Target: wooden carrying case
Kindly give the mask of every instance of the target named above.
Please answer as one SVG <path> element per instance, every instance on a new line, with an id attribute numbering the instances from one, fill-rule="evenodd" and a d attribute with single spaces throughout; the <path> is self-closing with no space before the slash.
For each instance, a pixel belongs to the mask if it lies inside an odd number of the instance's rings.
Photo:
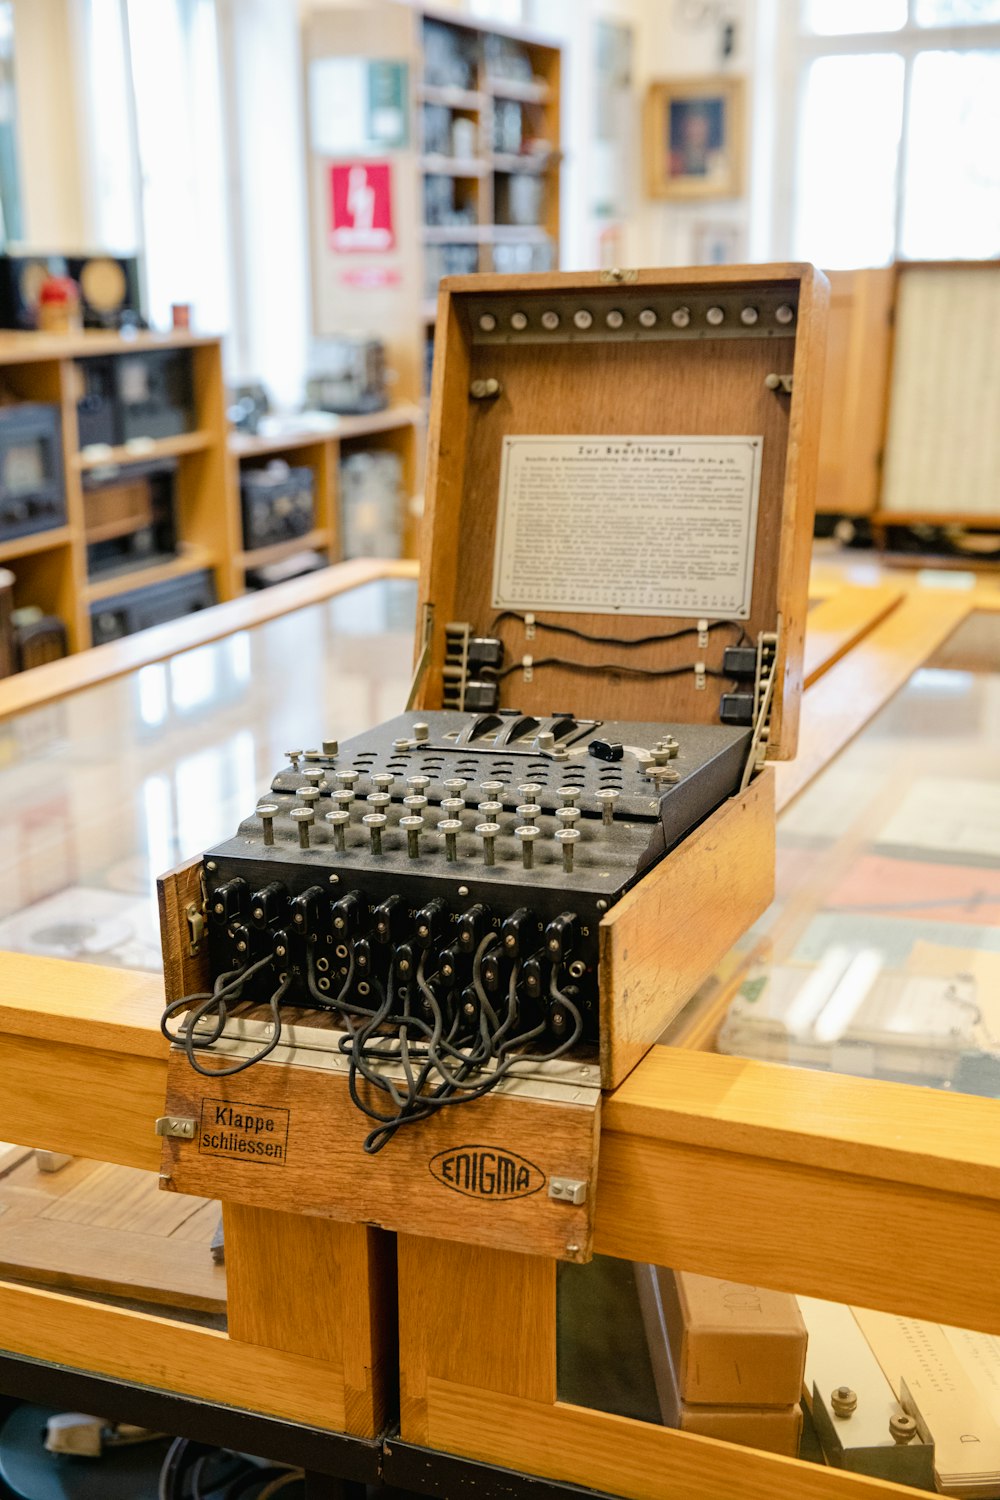
<path id="1" fill-rule="evenodd" d="M 524 621 L 495 607 L 492 582 L 502 454 L 510 437 L 738 439 L 743 450 L 754 444 L 759 486 L 756 523 L 746 554 L 748 606 L 740 622 L 751 645 L 765 639 L 772 658 L 770 715 L 760 753 L 785 758 L 795 750 L 801 680 L 826 282 L 811 266 L 452 279 L 442 283 L 438 322 L 413 704 L 419 710 L 443 707 L 449 628 L 465 623 L 476 636 L 502 636 L 509 665 L 531 654 L 539 665 L 529 674 L 518 668 L 502 679 L 501 707 L 679 724 L 719 722 L 721 680 L 686 668 L 694 658 L 716 667 L 738 631 L 702 632 L 692 614 L 566 611 L 536 617 L 590 635 L 661 638 L 627 652 L 630 667 L 686 669 L 678 676 L 649 677 L 542 667 L 548 654 L 596 664 L 621 660 L 611 647 L 553 635 L 558 647 L 527 639 Z M 460 1110 L 441 1111 L 372 1157 L 361 1152 L 366 1125 L 351 1103 L 335 1041 L 313 1012 L 291 1017 L 290 1035 L 269 1061 L 218 1084 L 194 1074 L 176 1048 L 169 1063 L 167 1114 L 193 1123 L 193 1136 L 167 1134 L 163 1159 L 164 1185 L 240 1203 L 372 1224 L 394 1230 L 570 1260 L 590 1258 L 601 1092 L 619 1084 L 774 895 L 773 773 L 764 768 L 643 876 L 600 922 L 600 1067 L 557 1063 L 543 1080 L 509 1084 Z M 188 867 L 161 886 L 168 999 L 204 988 L 203 955 L 192 956 L 187 915 L 199 906 L 198 867 Z M 280 1163 L 204 1146 L 200 1124 L 229 1106 L 269 1121 L 281 1139 Z M 625 491 L 564 545 L 584 548 L 581 573 L 601 577 L 610 537 L 634 529 Z M 530 1189 L 501 1195 L 457 1191 L 448 1179 L 450 1153 L 483 1154 Z"/>
<path id="2" fill-rule="evenodd" d="M 508 665 L 530 657 L 533 666 L 502 678 L 500 705 L 531 713 L 569 709 L 581 716 L 718 724 L 722 684 L 691 671 L 660 679 L 539 665 L 548 656 L 661 671 L 698 661 L 719 667 L 723 646 L 706 632 L 695 642 L 696 613 L 503 610 L 494 600 L 494 560 L 505 439 L 531 436 L 611 439 L 709 437 L 760 439 L 760 474 L 749 608 L 741 623 L 751 645 L 763 636 L 776 641 L 769 712 L 761 750 L 767 759 L 789 759 L 796 752 L 812 528 L 828 283 L 812 265 L 449 278 L 440 284 L 421 569 L 416 707 L 441 708 L 447 685 L 448 626 L 468 622 L 474 634 L 501 637 Z M 763 773 L 721 807 L 615 904 L 601 923 L 601 1083 L 605 1089 L 618 1086 L 774 895 L 773 778 Z M 567 572 L 601 571 L 630 499 L 626 490 L 558 539 Z M 572 632 L 631 640 L 678 635 L 627 650 L 544 632 L 543 621 Z M 645 522 L 629 527 L 638 549 L 656 544 Z M 713 621 L 730 611 L 705 611 Z"/>

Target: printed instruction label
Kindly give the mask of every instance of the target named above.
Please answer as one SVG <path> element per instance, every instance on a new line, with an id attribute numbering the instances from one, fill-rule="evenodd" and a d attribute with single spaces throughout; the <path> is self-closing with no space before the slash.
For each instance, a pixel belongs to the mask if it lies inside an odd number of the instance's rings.
<path id="1" fill-rule="evenodd" d="M 509 436 L 503 446 L 492 600 L 494 608 L 746 619 L 750 612 L 763 437 L 723 436 L 689 437 Z"/>
<path id="2" fill-rule="evenodd" d="M 289 1110 L 244 1102 L 233 1102 L 220 1099 L 207 1098 L 202 1100 L 199 1140 L 200 1153 L 265 1164 L 284 1165 L 286 1160 L 289 1117 Z"/>

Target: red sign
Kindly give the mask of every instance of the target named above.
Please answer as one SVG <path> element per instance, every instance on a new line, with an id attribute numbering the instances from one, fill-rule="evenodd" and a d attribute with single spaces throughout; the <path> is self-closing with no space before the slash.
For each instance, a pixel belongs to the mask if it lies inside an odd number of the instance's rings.
<path id="1" fill-rule="evenodd" d="M 350 267 L 340 272 L 339 279 L 342 284 L 365 290 L 377 290 L 400 284 L 402 279 L 400 270 L 394 267 L 379 266 Z"/>
<path id="2" fill-rule="evenodd" d="M 392 213 L 391 166 L 389 162 L 359 161 L 335 165 L 330 168 L 330 248 L 341 253 L 386 252 L 394 248 L 395 242 Z"/>

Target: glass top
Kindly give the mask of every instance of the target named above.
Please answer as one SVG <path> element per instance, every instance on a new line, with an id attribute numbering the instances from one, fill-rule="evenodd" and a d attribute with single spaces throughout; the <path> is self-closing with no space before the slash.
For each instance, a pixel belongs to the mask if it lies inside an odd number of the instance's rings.
<path id="1" fill-rule="evenodd" d="M 0 842 L 5 875 L 0 887 L 0 948 L 134 968 L 159 969 L 161 965 L 155 877 L 232 834 L 283 763 L 287 748 L 317 746 L 323 738 L 345 738 L 403 710 L 410 683 L 417 585 L 407 580 L 381 580 L 153 665 L 0 724 Z"/>
<path id="2" fill-rule="evenodd" d="M 680 1040 L 697 1014 L 723 1016 L 721 1027 L 706 1026 L 701 1041 L 728 1053 L 992 1094 L 1000 1093 L 1000 828 L 1000 614 L 974 614 L 778 820 L 777 898 L 663 1040 Z M 385 579 L 83 692 L 0 725 L 0 810 L 6 877 L 0 891 L 0 948 L 154 970 L 160 967 L 155 877 L 232 834 L 284 761 L 286 749 L 349 736 L 403 710 L 411 673 L 415 583 Z"/>
<path id="3" fill-rule="evenodd" d="M 714 988 L 714 1001 L 731 996 L 715 1042 L 720 1052 L 984 1094 L 1000 1095 L 1000 828 L 1000 614 L 974 613 L 849 746 L 805 790 L 778 820 L 777 898 L 692 1009 Z"/>

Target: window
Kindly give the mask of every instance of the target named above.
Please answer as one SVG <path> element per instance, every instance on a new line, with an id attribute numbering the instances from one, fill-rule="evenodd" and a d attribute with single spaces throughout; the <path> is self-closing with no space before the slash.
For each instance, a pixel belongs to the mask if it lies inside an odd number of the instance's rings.
<path id="1" fill-rule="evenodd" d="M 226 330 L 231 318 L 226 176 L 215 0 L 87 0 L 84 16 L 84 65 L 95 242 L 119 250 L 143 249 L 149 316 L 155 326 L 169 326 L 172 302 L 191 302 L 199 329 Z"/>
<path id="2" fill-rule="evenodd" d="M 1000 254 L 1000 60 L 1000 0 L 784 0 L 798 18 L 785 63 L 791 76 L 779 138 L 787 142 L 777 198 L 776 241 L 796 256 L 831 268 L 885 264 L 894 259 L 989 258 Z"/>

